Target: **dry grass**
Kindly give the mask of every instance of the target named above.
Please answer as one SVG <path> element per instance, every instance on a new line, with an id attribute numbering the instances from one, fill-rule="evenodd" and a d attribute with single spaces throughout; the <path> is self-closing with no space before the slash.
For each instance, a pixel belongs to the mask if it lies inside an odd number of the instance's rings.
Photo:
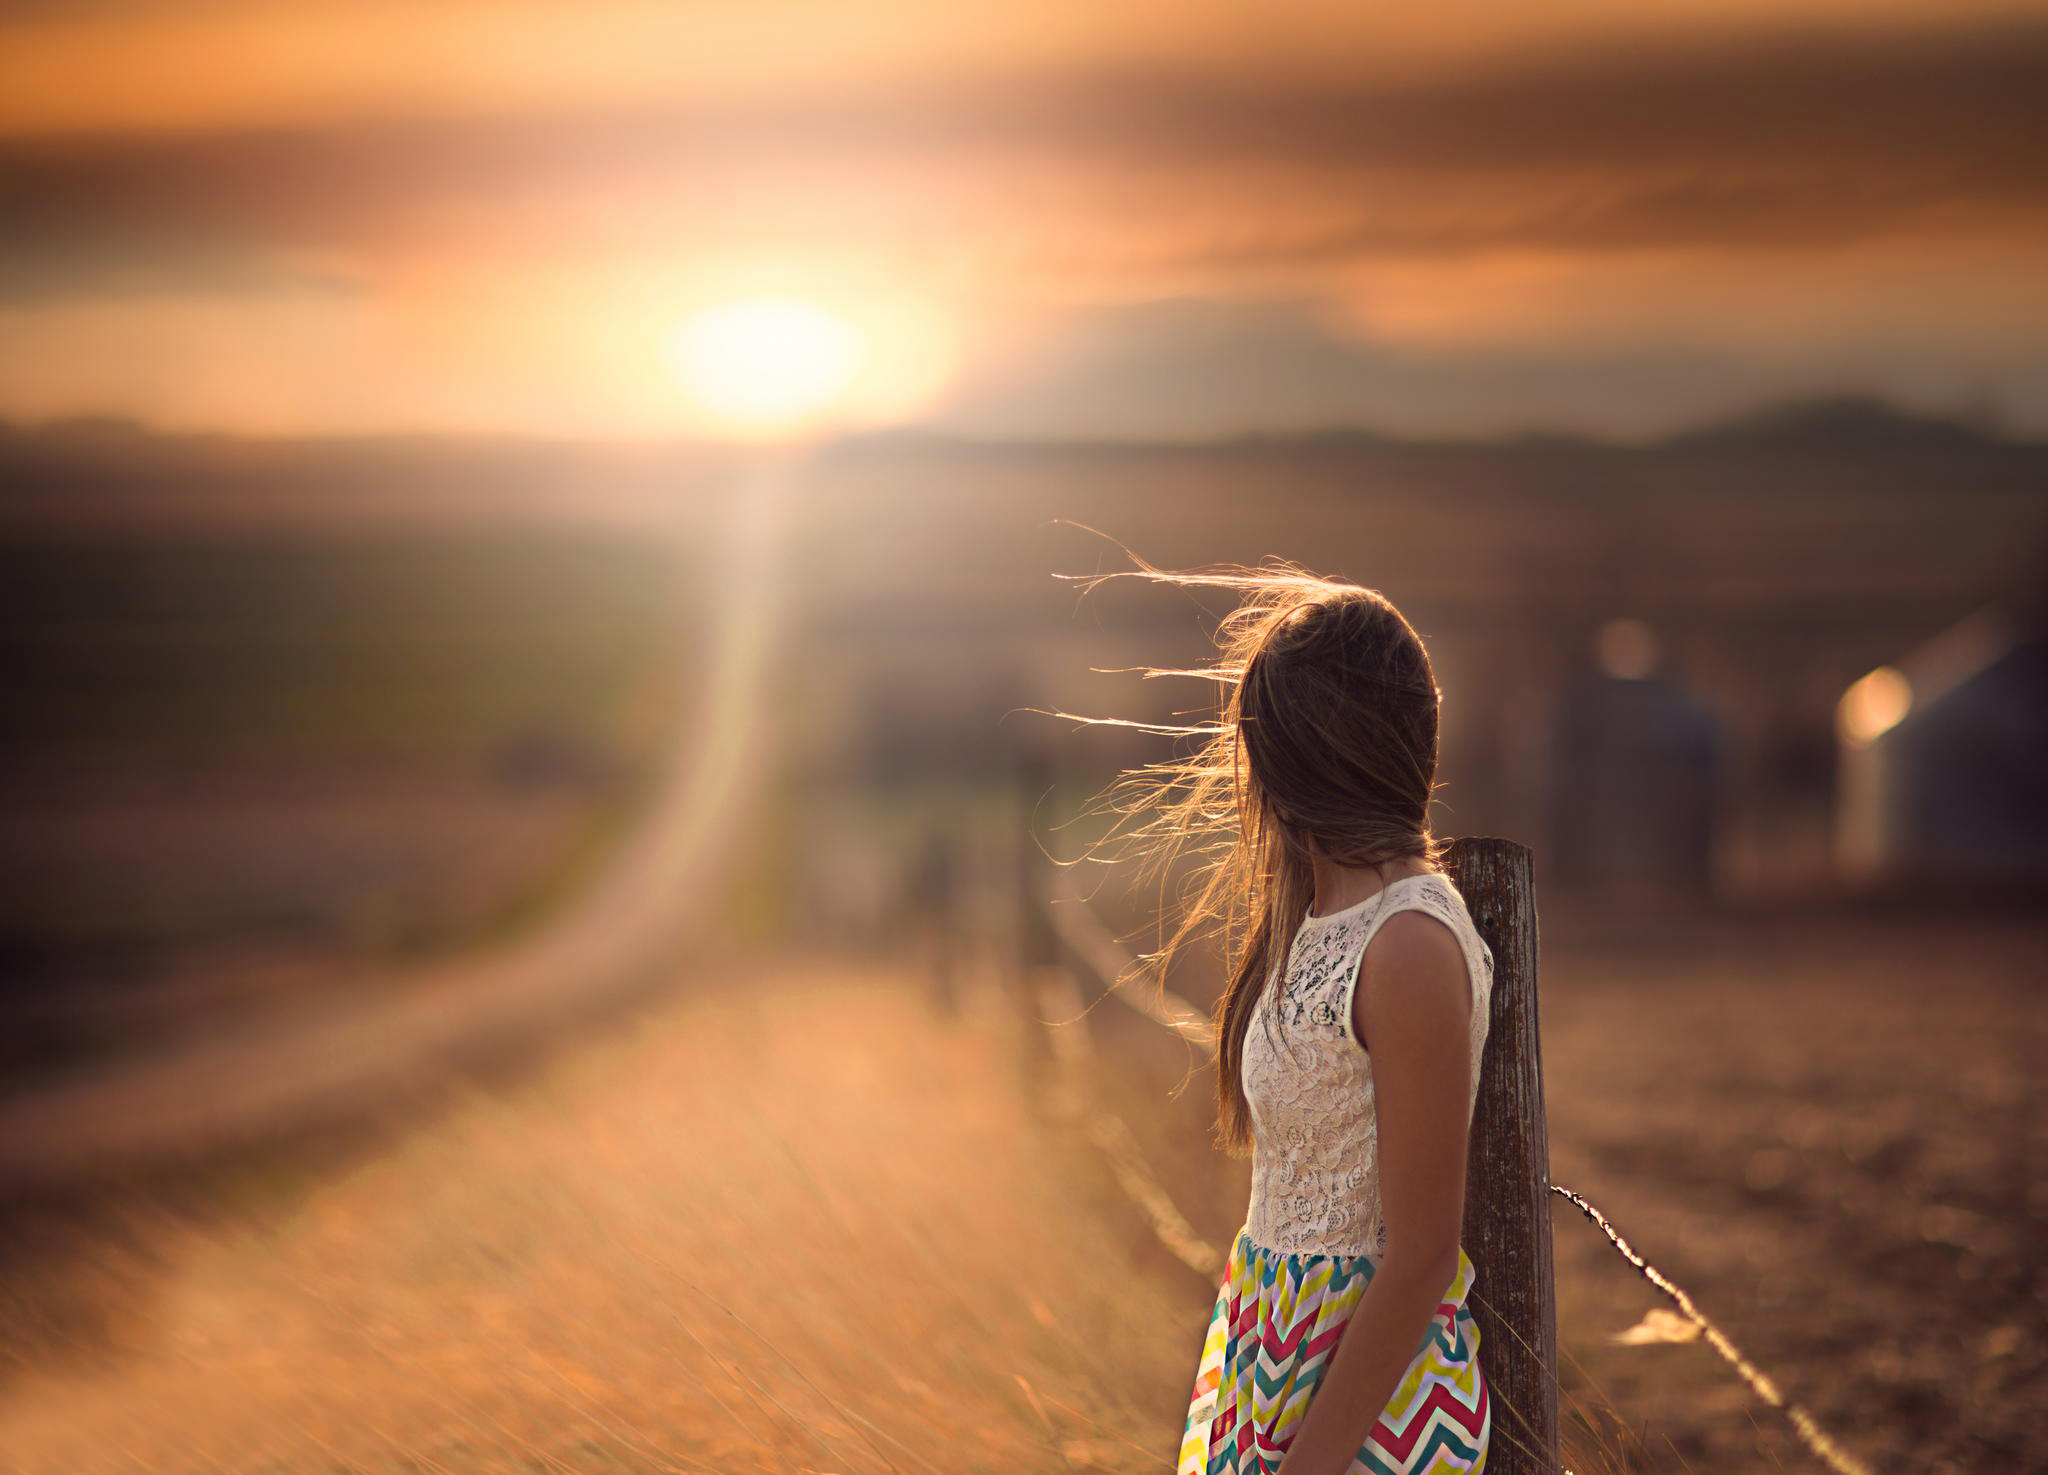
<path id="1" fill-rule="evenodd" d="M 1134 1266 L 1130 1239 L 1102 1209 L 1097 1170 L 1034 1130 L 1014 1090 L 1002 1032 L 984 1016 L 943 1027 L 885 974 L 782 970 L 723 980 L 718 995 L 675 1003 L 506 1096 L 478 1096 L 392 1153 L 231 1231 L 142 1227 L 182 1235 L 159 1293 L 93 1365 L 19 1377 L 0 1416 L 0 1454 L 23 1475 L 187 1471 L 885 1471 L 1154 1470 L 1168 1467 L 1175 1409 L 1200 1333 L 1186 1290 Z"/>

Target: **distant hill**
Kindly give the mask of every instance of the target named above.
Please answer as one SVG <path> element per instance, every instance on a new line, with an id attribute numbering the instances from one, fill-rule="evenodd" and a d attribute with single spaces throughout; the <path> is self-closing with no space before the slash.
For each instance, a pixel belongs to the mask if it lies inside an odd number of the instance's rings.
<path id="1" fill-rule="evenodd" d="M 1877 397 L 1843 395 L 1782 404 L 1665 438 L 1660 444 L 1671 449 L 1735 449 L 1855 453 L 1905 450 L 1934 452 L 2016 444 L 1993 428 L 1960 420 L 1912 413 Z"/>
<path id="2" fill-rule="evenodd" d="M 314 532 L 575 526 L 630 530 L 673 524 L 679 514 L 706 504 L 753 453 L 743 447 L 684 443 L 656 445 L 495 436 L 415 434 L 301 439 L 159 432 L 123 419 L 81 418 L 28 427 L 0 424 L 0 535 L 29 529 Z"/>
<path id="3" fill-rule="evenodd" d="M 32 530 L 349 533 L 561 526 L 631 530 L 673 525 L 679 512 L 721 501 L 759 449 L 704 443 L 617 443 L 517 437 L 401 435 L 296 439 L 160 433 L 126 420 L 85 418 L 29 427 L 0 425 L 0 537 Z M 893 485 L 932 478 L 957 488 L 1026 472 L 1054 487 L 1088 482 L 1103 468 L 1227 468 L 1233 478 L 1296 466 L 1362 485 L 1411 485 L 1441 496 L 1507 491 L 1566 499 L 1605 487 L 1619 494 L 1711 480 L 1786 493 L 1851 486 L 1875 493 L 1968 484 L 1982 491 L 2034 493 L 2048 489 L 2048 442 L 2015 440 L 1986 425 L 1917 414 L 1870 397 L 1840 396 L 1783 404 L 1641 445 L 1536 430 L 1485 440 L 1412 440 L 1361 426 L 1243 436 L 1207 442 L 988 440 L 908 427 L 850 435 L 824 456 L 826 479 L 842 470 Z"/>

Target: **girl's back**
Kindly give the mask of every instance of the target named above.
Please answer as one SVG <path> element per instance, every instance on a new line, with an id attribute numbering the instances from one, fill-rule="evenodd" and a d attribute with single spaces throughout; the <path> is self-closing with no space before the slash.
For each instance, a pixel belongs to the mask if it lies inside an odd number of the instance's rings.
<path id="1" fill-rule="evenodd" d="M 1472 1087 L 1465 1112 L 1468 1131 L 1489 1019 L 1493 958 L 1449 876 L 1430 873 L 1399 877 L 1363 901 L 1326 916 L 1305 915 L 1291 943 L 1278 987 L 1270 986 L 1245 1040 L 1241 1071 L 1254 1129 L 1253 1174 L 1247 1229 L 1254 1243 L 1302 1254 L 1379 1255 L 1386 1249 L 1378 1179 L 1378 1138 L 1371 1056 L 1356 1036 L 1352 1004 L 1364 952 L 1383 924 L 1401 911 L 1420 911 L 1437 918 L 1456 936 L 1466 958 L 1473 999 L 1471 1030 Z"/>

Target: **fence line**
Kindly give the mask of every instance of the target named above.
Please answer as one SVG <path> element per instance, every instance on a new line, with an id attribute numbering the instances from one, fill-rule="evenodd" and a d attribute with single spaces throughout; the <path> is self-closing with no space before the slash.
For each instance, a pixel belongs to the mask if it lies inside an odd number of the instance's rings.
<path id="1" fill-rule="evenodd" d="M 1072 969 L 1054 962 L 1028 968 L 1030 998 L 1037 1011 L 1039 1023 L 1050 1027 L 1052 1052 L 1061 1070 L 1055 1098 L 1058 1115 L 1080 1130 L 1104 1155 L 1119 1185 L 1143 1215 L 1162 1246 L 1190 1269 L 1209 1277 L 1221 1272 L 1223 1260 L 1176 1207 L 1124 1120 L 1092 1097 L 1086 1078 L 1096 1053 L 1085 1031 L 1056 1027 L 1084 1023 L 1087 1008 Z M 1079 961 L 1103 986 L 1104 994 L 1183 1038 L 1209 1039 L 1214 1034 L 1210 1019 L 1182 997 L 1162 988 L 1157 1003 L 1131 998 L 1122 986 L 1138 962 L 1100 919 L 1060 867 L 1050 896 L 1036 899 L 1047 928 L 1069 958 Z M 1800 1405 L 1786 1401 L 1774 1380 L 1762 1373 L 1698 1307 L 1687 1292 L 1625 1241 L 1604 1214 L 1575 1190 L 1548 1181 L 1548 1193 L 1563 1197 L 1603 1234 L 1611 1248 L 1675 1304 L 1681 1314 L 1757 1396 L 1783 1414 L 1804 1446 L 1837 1475 L 1874 1475 L 1872 1468 L 1840 1447 Z M 1555 1385 L 1555 1369 L 1544 1370 Z"/>
<path id="2" fill-rule="evenodd" d="M 1718 1327 L 1698 1309 L 1689 1294 L 1624 1240 L 1604 1214 L 1581 1195 L 1553 1182 L 1550 1191 L 1567 1199 L 1606 1237 L 1612 1247 L 1653 1285 L 1673 1301 L 1683 1316 L 1699 1329 L 1708 1343 L 1764 1401 L 1782 1411 L 1810 1451 L 1841 1475 L 1873 1475 L 1868 1466 L 1845 1451 L 1821 1429 L 1803 1407 L 1786 1401 L 1775 1383 L 1744 1356 Z"/>
<path id="3" fill-rule="evenodd" d="M 1208 1244 L 1181 1211 L 1149 1164 L 1127 1122 L 1093 1096 L 1089 1068 L 1097 1063 L 1094 1045 L 1086 1031 L 1056 1026 L 1078 1023 L 1086 1008 L 1072 974 L 1060 968 L 1037 969 L 1034 993 L 1041 1009 L 1059 1017 L 1041 1017 L 1051 1028 L 1053 1055 L 1060 1072 L 1052 1096 L 1055 1111 L 1101 1151 L 1120 1187 L 1146 1217 L 1155 1236 L 1166 1249 L 1200 1276 L 1213 1277 L 1224 1269 L 1223 1257 Z"/>
<path id="4" fill-rule="evenodd" d="M 1207 1014 L 1181 996 L 1161 987 L 1157 1000 L 1131 998 L 1117 983 L 1136 961 L 1095 913 L 1088 898 L 1072 880 L 1072 870 L 1062 867 L 1054 870 L 1053 894 L 1046 909 L 1056 938 L 1074 956 L 1082 959 L 1103 982 L 1108 996 L 1148 1019 L 1182 1036 L 1207 1042 L 1214 1030 Z"/>

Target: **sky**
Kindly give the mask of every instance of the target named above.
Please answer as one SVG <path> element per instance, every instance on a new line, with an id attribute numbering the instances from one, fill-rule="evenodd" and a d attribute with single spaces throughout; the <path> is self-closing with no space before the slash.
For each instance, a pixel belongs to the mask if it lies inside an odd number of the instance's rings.
<path id="1" fill-rule="evenodd" d="M 647 439 L 718 432 L 672 372 L 676 329 L 701 308 L 760 293 L 811 301 L 859 329 L 863 365 L 844 417 L 989 435 L 1187 438 L 1347 424 L 1416 435 L 1493 435 L 1535 429 L 1646 437 L 1794 397 L 1857 391 L 2048 435 L 2048 5 L 1974 0 L 1608 0 L 1215 4 L 1049 0 L 683 0 L 0 0 L 0 419 L 119 415 L 167 428 L 271 434 L 438 431 Z"/>

